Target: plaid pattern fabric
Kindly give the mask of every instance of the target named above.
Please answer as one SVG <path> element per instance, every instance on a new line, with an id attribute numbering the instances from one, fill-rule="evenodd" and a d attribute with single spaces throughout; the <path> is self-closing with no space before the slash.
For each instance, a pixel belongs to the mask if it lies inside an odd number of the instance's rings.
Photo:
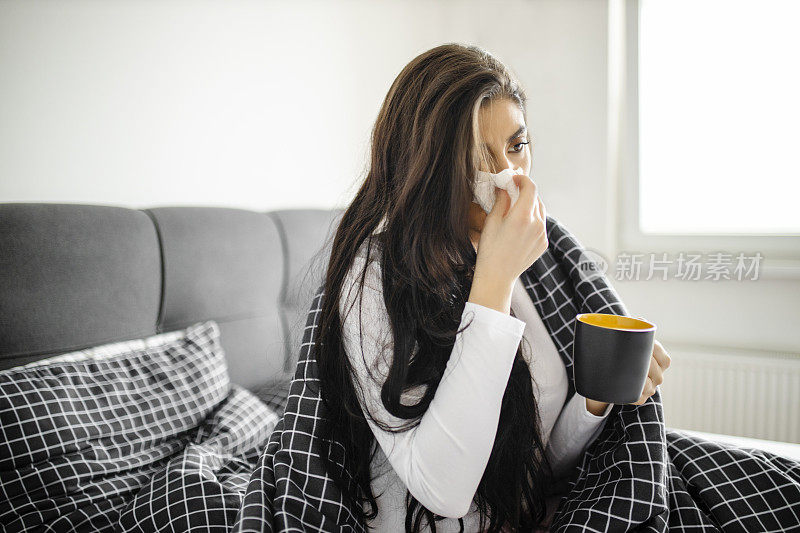
<path id="1" fill-rule="evenodd" d="M 230 395 L 206 420 L 197 430 L 192 439 L 182 452 L 170 459 L 130 501 L 120 513 L 119 523 L 114 531 L 148 533 L 156 531 L 205 532 L 228 533 L 236 518 L 248 480 L 263 447 L 279 418 L 276 412 L 268 408 L 247 390 L 233 384 Z"/>
<path id="2" fill-rule="evenodd" d="M 289 391 L 291 383 L 291 379 L 282 378 L 267 384 L 255 391 L 254 394 L 264 403 L 281 416 L 284 412 L 288 398 Z"/>
<path id="3" fill-rule="evenodd" d="M 249 392 L 230 383 L 216 322 L 206 321 L 182 330 L 138 340 L 97 347 L 0 372 L 0 531 L 155 531 L 173 527 L 182 531 L 227 531 L 236 517 L 249 476 L 279 416 Z"/>
<path id="4" fill-rule="evenodd" d="M 665 427 L 660 394 L 658 390 L 642 405 L 614 405 L 601 433 L 587 450 L 567 484 L 550 526 L 550 531 L 732 531 L 743 532 L 800 530 L 800 462 L 759 450 L 741 448 L 692 436 Z M 365 532 L 366 525 L 358 521 L 342 492 L 327 474 L 320 457 L 328 449 L 316 430 L 327 416 L 318 391 L 318 366 L 311 353 L 324 291 L 320 286 L 309 310 L 301 349 L 286 408 L 253 472 L 233 532 L 344 531 Z M 575 314 L 586 312 L 603 312 L 631 316 L 604 274 L 597 270 L 582 245 L 557 219 L 547 216 L 548 246 L 545 252 L 521 277 L 565 364 L 570 381 L 568 399 L 573 394 L 572 351 Z M 331 447 L 338 465 L 344 469 L 341 442 Z"/>

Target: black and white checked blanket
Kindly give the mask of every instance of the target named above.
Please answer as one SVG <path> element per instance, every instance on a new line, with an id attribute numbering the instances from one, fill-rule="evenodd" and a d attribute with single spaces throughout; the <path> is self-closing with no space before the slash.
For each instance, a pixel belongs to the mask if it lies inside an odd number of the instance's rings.
<path id="1" fill-rule="evenodd" d="M 230 382 L 217 324 L 212 320 L 192 325 L 184 330 L 74 352 L 33 364 L 0 372 L 0 532 L 81 532 L 148 533 L 166 531 L 227 533 L 236 519 L 251 474 L 280 416 L 276 403 L 267 397 L 268 406 L 252 392 Z"/>
<path id="2" fill-rule="evenodd" d="M 659 389 L 642 405 L 614 405 L 600 435 L 589 447 L 573 473 L 553 517 L 550 531 L 640 531 L 655 532 L 678 531 L 773 532 L 800 531 L 800 462 L 758 449 L 741 448 L 666 428 Z M 320 456 L 328 449 L 319 436 L 319 428 L 326 415 L 318 390 L 318 365 L 310 355 L 324 292 L 320 287 L 309 310 L 302 345 L 284 416 L 278 423 L 250 479 L 233 531 L 237 533 L 271 531 L 367 531 L 365 524 L 360 523 L 325 470 Z M 521 277 L 565 364 L 570 381 L 568 399 L 573 394 L 572 351 L 575 315 L 584 312 L 602 312 L 631 316 L 602 271 L 586 269 L 595 265 L 577 239 L 557 219 L 547 216 L 548 249 Z"/>

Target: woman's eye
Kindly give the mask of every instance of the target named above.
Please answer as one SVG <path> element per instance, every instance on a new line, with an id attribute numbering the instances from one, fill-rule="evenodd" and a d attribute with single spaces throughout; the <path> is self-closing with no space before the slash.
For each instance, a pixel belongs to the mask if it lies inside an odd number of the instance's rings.
<path id="1" fill-rule="evenodd" d="M 522 146 L 529 144 L 529 141 L 524 142 L 516 143 L 514 146 L 515 150 L 513 150 L 513 153 L 518 153 L 522 151 L 523 150 Z"/>

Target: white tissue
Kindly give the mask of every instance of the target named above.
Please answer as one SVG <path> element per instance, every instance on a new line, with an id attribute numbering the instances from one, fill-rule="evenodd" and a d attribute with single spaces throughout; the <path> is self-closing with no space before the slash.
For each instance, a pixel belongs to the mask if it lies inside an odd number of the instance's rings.
<path id="1" fill-rule="evenodd" d="M 478 170 L 474 185 L 474 202 L 478 204 L 488 214 L 492 209 L 495 199 L 494 186 L 498 187 L 507 191 L 511 200 L 511 206 L 513 206 L 519 197 L 519 189 L 515 183 L 512 176 L 519 174 L 525 174 L 521 168 L 515 169 L 506 169 L 498 173 L 490 173 Z"/>

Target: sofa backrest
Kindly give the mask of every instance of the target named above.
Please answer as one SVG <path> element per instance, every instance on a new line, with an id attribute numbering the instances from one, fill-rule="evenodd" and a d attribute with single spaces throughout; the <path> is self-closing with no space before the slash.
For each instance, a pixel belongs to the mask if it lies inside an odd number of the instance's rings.
<path id="1" fill-rule="evenodd" d="M 181 206 L 140 209 L 97 205 L 42 203 L 0 203 L 0 370 L 75 350 L 177 330 L 210 318 L 218 322 L 233 382 L 252 389 L 277 379 L 290 378 L 293 374 L 306 317 L 314 292 L 322 284 L 332 239 L 343 210 L 304 209 L 261 212 L 232 208 Z"/>

